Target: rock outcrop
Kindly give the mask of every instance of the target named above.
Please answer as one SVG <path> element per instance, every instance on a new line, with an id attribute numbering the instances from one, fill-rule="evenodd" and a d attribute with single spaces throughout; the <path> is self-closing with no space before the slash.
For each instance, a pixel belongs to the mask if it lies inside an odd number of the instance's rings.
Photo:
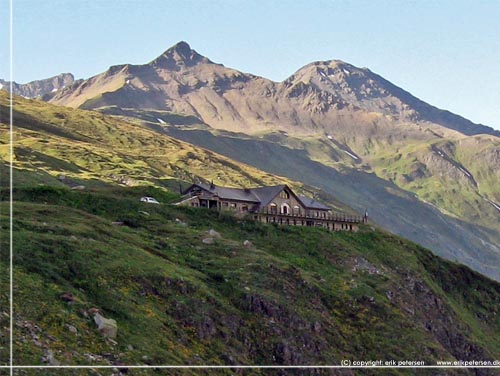
<path id="1" fill-rule="evenodd" d="M 28 98 L 45 97 L 44 99 L 47 100 L 53 96 L 57 91 L 74 83 L 74 76 L 70 73 L 63 73 L 47 79 L 37 80 L 24 84 L 13 83 L 12 88 L 14 94 Z M 0 89 L 10 91 L 10 82 L 6 81 L 0 79 Z"/>
<path id="2" fill-rule="evenodd" d="M 98 312 L 94 312 L 93 319 L 97 326 L 98 330 L 102 336 L 113 339 L 116 339 L 118 327 L 116 321 L 113 319 L 108 319 L 103 316 Z"/>

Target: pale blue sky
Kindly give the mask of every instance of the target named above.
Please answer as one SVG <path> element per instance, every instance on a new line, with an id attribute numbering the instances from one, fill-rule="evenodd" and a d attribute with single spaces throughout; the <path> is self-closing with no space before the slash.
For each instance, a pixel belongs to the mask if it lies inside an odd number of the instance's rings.
<path id="1" fill-rule="evenodd" d="M 111 65 L 126 63 L 146 63 L 180 40 L 187 41 L 194 49 L 214 61 L 239 70 L 281 81 L 309 62 L 317 60 L 339 59 L 361 67 L 367 67 L 420 98 L 438 107 L 450 110 L 474 121 L 500 129 L 500 1 L 429 1 L 331 1 L 321 0 L 299 1 L 246 1 L 90 0 L 14 0 L 14 80 L 21 83 L 48 77 L 63 72 L 71 72 L 78 78 L 87 78 L 105 70 Z M 0 0 L 1 48 L 0 78 L 9 79 L 8 54 L 8 39 L 4 32 L 8 16 L 8 0 Z"/>

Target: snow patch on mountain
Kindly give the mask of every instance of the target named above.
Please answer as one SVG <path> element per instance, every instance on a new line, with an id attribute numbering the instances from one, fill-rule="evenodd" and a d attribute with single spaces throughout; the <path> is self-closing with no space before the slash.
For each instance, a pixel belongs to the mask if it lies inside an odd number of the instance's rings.
<path id="1" fill-rule="evenodd" d="M 358 157 L 346 150 L 343 150 L 343 152 L 347 154 L 351 157 L 356 160 L 359 160 L 359 157 Z"/>

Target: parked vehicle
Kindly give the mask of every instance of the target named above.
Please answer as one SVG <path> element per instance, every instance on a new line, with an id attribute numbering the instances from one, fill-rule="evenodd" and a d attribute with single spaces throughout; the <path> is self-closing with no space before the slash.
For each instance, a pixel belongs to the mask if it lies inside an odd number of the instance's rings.
<path id="1" fill-rule="evenodd" d="M 143 197 L 139 200 L 142 202 L 153 204 L 160 204 L 155 198 L 146 196 L 147 197 Z"/>

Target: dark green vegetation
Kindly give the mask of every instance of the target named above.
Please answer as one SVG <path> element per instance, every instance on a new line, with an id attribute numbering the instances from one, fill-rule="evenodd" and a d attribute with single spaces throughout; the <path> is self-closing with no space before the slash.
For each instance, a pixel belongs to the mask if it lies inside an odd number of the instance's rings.
<path id="1" fill-rule="evenodd" d="M 148 187 L 100 189 L 78 192 L 65 188 L 40 186 L 33 188 L 16 188 L 14 192 L 15 362 L 19 364 L 40 364 L 48 349 L 61 364 L 336 364 L 342 359 L 413 359 L 435 364 L 435 360 L 458 359 L 498 359 L 500 355 L 500 285 L 464 267 L 444 261 L 419 246 L 387 233 L 366 226 L 358 233 L 332 233 L 319 229 L 264 225 L 201 209 L 182 208 L 166 204 L 177 198 L 175 194 Z M 87 312 L 93 306 L 119 323 L 116 344 L 101 337 Z M 5 200 L 0 206 L 2 233 L 8 229 L 8 209 Z M 138 197 L 147 194 L 156 196 L 163 204 L 158 206 L 140 203 Z M 220 233 L 213 244 L 201 243 L 211 228 Z M 6 267 L 7 238 L 1 237 L 2 268 Z M 59 297 L 64 293 L 72 293 L 74 300 L 71 305 Z M 402 370 L 391 370 L 385 374 L 407 374 Z M 475 370 L 479 374 L 494 374 L 486 370 Z M 243 246 L 243 240 L 251 240 L 252 246 Z M 2 199 L 9 197 L 4 189 Z"/>

